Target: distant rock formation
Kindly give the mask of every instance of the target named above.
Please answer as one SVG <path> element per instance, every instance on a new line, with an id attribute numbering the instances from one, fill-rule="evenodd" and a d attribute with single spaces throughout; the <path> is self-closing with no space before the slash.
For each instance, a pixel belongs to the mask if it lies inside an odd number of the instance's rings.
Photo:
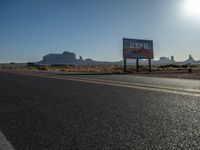
<path id="1" fill-rule="evenodd" d="M 184 60 L 184 64 L 196 64 L 198 62 L 196 61 L 195 61 L 193 57 L 190 55 L 189 54 L 189 58 L 185 61 Z"/>
<path id="2" fill-rule="evenodd" d="M 78 60 L 76 59 L 76 55 L 74 53 L 68 52 L 64 52 L 61 54 L 49 54 L 43 57 L 43 60 L 38 63 L 41 64 L 73 64 L 77 62 Z"/>
<path id="3" fill-rule="evenodd" d="M 81 55 L 79 58 L 80 59 L 77 59 L 75 54 L 71 52 L 64 51 L 62 54 L 49 54 L 44 56 L 42 61 L 40 61 L 36 64 L 43 65 L 65 65 L 63 64 L 72 65 L 90 65 L 105 64 L 109 64 L 113 62 L 96 61 L 92 60 L 93 59 L 88 58 L 84 60 Z"/>
<path id="4" fill-rule="evenodd" d="M 80 59 L 77 59 L 75 54 L 71 52 L 64 51 L 62 54 L 49 54 L 43 57 L 43 60 L 39 62 L 37 62 L 37 64 L 42 65 L 65 65 L 63 64 L 72 65 L 94 65 L 109 64 L 113 64 L 122 65 L 123 63 L 123 61 L 112 62 L 102 61 L 96 61 L 89 58 L 85 59 L 83 59 L 81 55 L 79 58 Z M 160 59 L 158 61 L 154 60 L 152 60 L 152 64 L 155 65 L 159 65 L 176 64 L 200 64 L 200 61 L 196 61 L 190 54 L 189 57 L 186 61 L 182 62 L 176 62 L 174 58 L 174 56 L 168 57 L 160 57 Z M 142 65 L 146 65 L 148 64 L 148 60 L 141 60 L 138 62 Z M 134 64 L 136 63 L 135 59 L 129 59 L 127 62 L 127 64 Z"/>
<path id="5" fill-rule="evenodd" d="M 174 60 L 174 56 L 171 56 L 170 62 L 171 60 L 172 63 L 176 63 L 175 58 Z"/>
<path id="6" fill-rule="evenodd" d="M 159 65 L 162 64 L 174 64 L 177 62 L 174 60 L 174 56 L 171 56 L 171 58 L 167 57 L 160 57 L 160 59 L 154 63 Z"/>

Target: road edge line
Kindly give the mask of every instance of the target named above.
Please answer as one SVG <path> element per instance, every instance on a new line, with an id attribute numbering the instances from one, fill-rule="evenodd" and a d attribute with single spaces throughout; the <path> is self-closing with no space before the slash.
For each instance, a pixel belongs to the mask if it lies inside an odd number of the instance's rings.
<path id="1" fill-rule="evenodd" d="M 0 150 L 15 150 L 11 144 L 7 139 L 4 134 L 0 131 Z"/>
<path id="2" fill-rule="evenodd" d="M 98 79 L 93 79 L 81 78 L 69 76 L 65 77 L 54 75 L 49 74 L 41 75 L 43 74 L 38 74 L 38 75 L 30 73 L 16 72 L 7 72 L 10 73 L 19 74 L 24 75 L 36 77 L 40 77 L 56 79 L 63 80 L 75 81 L 89 83 L 105 85 L 108 85 L 122 87 L 130 88 L 141 89 L 153 91 L 157 91 L 171 93 L 186 95 L 200 97 L 200 93 L 198 92 L 194 92 L 187 90 L 181 90 L 165 87 L 160 86 L 156 87 L 147 85 L 144 86 L 139 84 L 120 84 L 120 82 L 109 82 L 109 80 L 102 82 L 104 80 Z M 122 81 L 121 83 L 123 83 Z"/>

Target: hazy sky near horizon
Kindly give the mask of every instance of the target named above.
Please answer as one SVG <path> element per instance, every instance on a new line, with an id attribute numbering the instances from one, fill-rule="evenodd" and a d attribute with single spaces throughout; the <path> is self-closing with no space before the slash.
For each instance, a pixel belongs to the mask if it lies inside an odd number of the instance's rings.
<path id="1" fill-rule="evenodd" d="M 200 60 L 200 15 L 193 15 L 185 8 L 186 2 L 192 0 L 0 0 L 0 63 L 13 61 L 18 62 L 37 61 L 41 60 L 43 56 L 49 53 L 61 53 L 64 51 L 69 51 L 74 52 L 77 56 L 83 56 L 83 58 L 91 58 L 97 60 L 117 61 L 122 59 L 122 38 L 125 37 L 129 38 L 150 39 L 154 41 L 154 55 L 156 60 L 161 56 L 175 56 L 176 60 L 181 61 L 187 59 L 189 54 L 192 54 L 195 59 Z"/>

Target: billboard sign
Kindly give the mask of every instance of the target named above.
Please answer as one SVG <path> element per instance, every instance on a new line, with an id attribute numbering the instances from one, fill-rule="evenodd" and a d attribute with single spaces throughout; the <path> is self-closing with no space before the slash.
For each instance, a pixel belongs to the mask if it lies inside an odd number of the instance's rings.
<path id="1" fill-rule="evenodd" d="M 153 41 L 151 40 L 147 40 L 133 39 L 123 38 L 123 58 L 134 59 L 153 59 Z"/>

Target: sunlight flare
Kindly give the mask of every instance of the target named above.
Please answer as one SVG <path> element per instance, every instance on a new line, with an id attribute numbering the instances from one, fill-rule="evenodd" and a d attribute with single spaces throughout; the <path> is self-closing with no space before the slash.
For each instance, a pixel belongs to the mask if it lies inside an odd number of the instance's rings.
<path id="1" fill-rule="evenodd" d="M 186 14 L 187 15 L 191 17 L 198 18 L 200 18 L 200 0 L 185 0 L 184 7 L 184 11 Z"/>

